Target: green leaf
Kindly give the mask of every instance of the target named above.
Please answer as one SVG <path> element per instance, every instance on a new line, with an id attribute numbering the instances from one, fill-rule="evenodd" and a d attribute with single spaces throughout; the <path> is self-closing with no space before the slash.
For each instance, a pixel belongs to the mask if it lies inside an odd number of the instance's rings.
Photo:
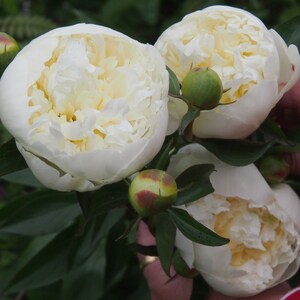
<path id="1" fill-rule="evenodd" d="M 128 247 L 131 251 L 136 252 L 144 255 L 151 256 L 158 256 L 158 254 L 157 247 L 155 245 L 151 246 L 146 246 L 136 243 L 131 243 L 127 245 L 129 246 Z"/>
<path id="2" fill-rule="evenodd" d="M 105 295 L 108 291 L 115 290 L 116 286 L 124 277 L 127 279 L 128 269 L 132 262 L 130 260 L 133 255 L 136 260 L 137 257 L 130 252 L 127 246 L 127 243 L 125 239 L 115 238 L 120 236 L 124 232 L 126 220 L 122 219 L 117 223 L 115 224 L 109 232 L 106 239 L 107 243 L 106 250 L 106 260 L 107 260 L 105 276 Z"/>
<path id="3" fill-rule="evenodd" d="M 44 187 L 34 176 L 32 172 L 29 168 L 25 168 L 27 169 L 20 170 L 7 175 L 2 176 L 2 179 L 8 182 L 10 182 L 19 184 L 32 187 L 40 188 L 44 188 Z"/>
<path id="4" fill-rule="evenodd" d="M 27 168 L 27 165 L 23 157 L 17 149 L 14 139 L 11 139 L 11 140 L 0 146 L 0 176 L 1 176 L 20 170 Z"/>
<path id="5" fill-rule="evenodd" d="M 179 129 L 179 133 L 185 137 L 188 141 L 192 141 L 193 136 L 192 133 L 192 126 L 193 122 L 200 114 L 200 109 L 196 107 L 192 106 L 190 106 L 187 113 L 183 116 Z"/>
<path id="6" fill-rule="evenodd" d="M 209 179 L 210 174 L 214 171 L 214 165 L 210 164 L 198 164 L 200 165 L 195 165 L 189 168 L 179 175 L 176 179 L 177 186 L 179 190 L 177 197 L 173 205 L 181 205 L 189 203 L 199 199 L 213 192 L 214 190 Z"/>
<path id="7" fill-rule="evenodd" d="M 63 281 L 63 283 L 61 299 L 84 300 L 97 300 L 104 293 L 105 285 L 105 271 L 106 261 L 105 248 L 106 244 L 104 239 L 98 245 L 86 262 L 76 269 L 67 274 Z"/>
<path id="8" fill-rule="evenodd" d="M 175 73 L 168 67 L 167 66 L 167 70 L 169 74 L 169 94 L 172 96 L 176 97 L 180 96 L 181 98 L 180 91 L 180 84 Z"/>
<path id="9" fill-rule="evenodd" d="M 297 143 L 300 143 L 300 125 L 297 126 L 288 132 L 287 135 L 290 141 Z"/>
<path id="10" fill-rule="evenodd" d="M 117 207 L 127 205 L 128 201 L 128 186 L 124 181 L 108 185 L 103 187 L 97 191 L 93 193 L 89 200 L 89 205 L 85 217 L 89 220 L 107 213 L 109 211 Z"/>
<path id="11" fill-rule="evenodd" d="M 274 153 L 300 153 L 300 143 L 296 143 L 290 146 L 281 145 L 277 146 L 272 149 Z"/>
<path id="12" fill-rule="evenodd" d="M 275 29 L 283 38 L 287 44 L 288 45 L 293 44 L 297 46 L 299 50 L 300 48 L 300 16 L 297 16 L 286 22 L 275 27 Z"/>
<path id="13" fill-rule="evenodd" d="M 177 132 L 169 136 L 167 136 L 161 149 L 151 162 L 147 167 L 149 169 L 153 169 L 166 170 L 169 164 L 170 158 L 170 153 L 171 151 L 174 147 L 176 143 L 177 137 Z"/>
<path id="14" fill-rule="evenodd" d="M 71 246 L 74 234 L 74 226 L 68 228 L 59 234 L 36 255 L 31 259 L 14 275 L 5 288 L 6 292 L 16 292 L 25 289 L 29 290 L 34 288 L 48 285 L 53 283 L 64 277 L 66 273 L 68 265 Z"/>
<path id="15" fill-rule="evenodd" d="M 204 281 L 202 277 L 199 275 L 200 276 L 196 276 L 193 280 L 193 287 L 192 294 L 190 300 L 196 300 L 203 299 L 207 299 L 210 289 L 208 284 Z"/>
<path id="16" fill-rule="evenodd" d="M 187 211 L 177 208 L 170 208 L 168 212 L 176 226 L 187 238 L 197 243 L 210 246 L 220 246 L 228 243 L 229 239 L 221 237 L 211 230 L 195 220 L 194 218 L 189 215 Z"/>
<path id="17" fill-rule="evenodd" d="M 74 193 L 63 193 L 51 191 L 42 191 L 20 196 L 14 200 L 9 201 L 5 206 L 0 209 L 0 232 L 24 235 L 42 235 L 60 231 L 73 222 L 75 218 L 81 214 L 76 197 Z"/>
<path id="18" fill-rule="evenodd" d="M 214 139 L 204 139 L 196 138 L 194 142 L 197 142 L 203 146 L 224 162 L 234 166 L 244 166 L 253 163 L 260 158 L 273 146 L 273 142 L 264 142 L 266 143 L 258 142 L 254 142 L 246 140 L 236 140 Z"/>
<path id="19" fill-rule="evenodd" d="M 267 141 L 274 141 L 280 144 L 287 145 L 289 144 L 288 138 L 275 121 L 270 118 L 267 118 L 261 125 L 259 129 L 262 133 Z"/>
<path id="20" fill-rule="evenodd" d="M 156 237 L 158 255 L 163 269 L 166 274 L 170 277 L 170 267 L 172 262 L 174 249 L 176 231 L 176 227 L 175 227 L 169 214 L 167 213 L 161 213 L 153 216 L 153 222 L 155 226 L 155 239 Z"/>
<path id="21" fill-rule="evenodd" d="M 74 241 L 72 251 L 73 253 L 71 263 L 71 267 L 75 269 L 85 263 L 85 262 L 95 250 L 100 241 L 107 236 L 112 227 L 124 217 L 125 210 L 121 208 L 117 208 L 112 210 L 105 215 L 103 215 L 95 220 L 95 221 L 88 224 L 86 229 L 83 235 L 77 237 Z"/>

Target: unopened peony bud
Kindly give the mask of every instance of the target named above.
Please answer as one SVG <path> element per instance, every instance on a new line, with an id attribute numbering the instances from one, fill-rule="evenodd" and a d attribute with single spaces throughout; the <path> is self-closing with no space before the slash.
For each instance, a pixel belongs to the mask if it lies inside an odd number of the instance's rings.
<path id="1" fill-rule="evenodd" d="M 184 78 L 182 82 L 182 94 L 186 101 L 191 104 L 201 109 L 211 109 L 217 106 L 222 96 L 223 92 L 223 88 L 221 80 L 216 72 L 208 68 L 198 68 L 198 67 L 191 70 Z"/>
<path id="2" fill-rule="evenodd" d="M 196 277 L 199 273 L 195 268 L 189 268 L 189 267 L 185 261 L 183 259 L 180 254 L 178 250 L 176 250 L 173 257 L 173 265 L 176 272 L 178 274 L 183 277 L 188 278 L 192 278 Z"/>
<path id="3" fill-rule="evenodd" d="M 259 169 L 262 174 L 266 180 L 270 183 L 274 184 L 283 182 L 287 177 L 288 176 L 290 171 L 290 167 L 288 163 L 282 158 L 274 156 L 269 156 L 265 158 L 264 158 L 260 164 Z"/>
<path id="4" fill-rule="evenodd" d="M 7 34 L 3 32 L 0 32 L 0 54 L 2 54 L 6 52 L 17 51 L 19 48 L 17 43 L 12 37 Z"/>
<path id="5" fill-rule="evenodd" d="M 129 199 L 131 204 L 134 209 L 140 216 L 145 217 L 151 216 L 164 210 L 170 207 L 177 195 L 177 186 L 174 178 L 169 175 L 165 172 L 160 170 L 153 169 L 151 170 L 146 170 L 139 173 L 133 180 L 129 188 Z"/>
<path id="6" fill-rule="evenodd" d="M 7 34 L 3 32 L 0 32 L 0 75 L 1 75 L 10 62 L 11 62 L 19 50 L 19 47 L 17 43 L 12 37 Z"/>

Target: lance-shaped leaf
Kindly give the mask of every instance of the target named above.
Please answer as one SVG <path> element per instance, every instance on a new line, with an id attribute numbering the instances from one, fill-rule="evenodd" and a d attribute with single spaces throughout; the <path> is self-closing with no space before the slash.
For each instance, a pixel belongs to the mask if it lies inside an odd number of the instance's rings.
<path id="1" fill-rule="evenodd" d="M 300 16 L 297 16 L 286 22 L 275 27 L 275 29 L 283 38 L 288 45 L 293 44 L 300 48 Z"/>
<path id="2" fill-rule="evenodd" d="M 174 249 L 176 230 L 176 228 L 169 214 L 167 213 L 161 213 L 153 216 L 153 222 L 155 226 L 155 236 L 156 238 L 158 255 L 163 269 L 166 274 L 170 277 L 170 267 L 172 262 Z"/>
<path id="3" fill-rule="evenodd" d="M 169 164 L 170 158 L 170 154 L 176 143 L 178 137 L 178 133 L 176 131 L 175 133 L 169 136 L 167 136 L 161 149 L 159 152 L 150 163 L 147 167 L 149 169 L 155 169 L 166 170 Z"/>
<path id="4" fill-rule="evenodd" d="M 183 136 L 188 142 L 191 142 L 193 138 L 192 130 L 192 126 L 193 122 L 200 114 L 200 109 L 194 106 L 190 106 L 187 113 L 184 115 L 181 121 L 181 123 L 179 127 L 179 134 Z"/>
<path id="5" fill-rule="evenodd" d="M 30 289 L 48 285 L 55 282 L 60 279 L 66 274 L 69 261 L 69 257 L 73 238 L 74 237 L 75 229 L 73 225 L 59 234 L 36 255 L 25 264 L 10 280 L 5 288 L 5 292 L 14 292 L 26 289 Z"/>
<path id="6" fill-rule="evenodd" d="M 14 138 L 13 140 L 12 138 L 11 140 L 0 146 L 0 176 L 1 176 L 20 170 L 27 168 L 27 165 L 23 157 L 17 149 Z"/>
<path id="7" fill-rule="evenodd" d="M 189 168 L 179 175 L 176 179 L 177 186 L 179 190 L 177 197 L 173 205 L 181 205 L 192 202 L 213 192 L 214 190 L 209 179 L 210 174 L 214 171 L 214 165 L 210 164 L 198 164 L 200 165 L 195 165 Z"/>
<path id="8" fill-rule="evenodd" d="M 128 200 L 128 185 L 124 182 L 118 182 L 113 184 L 107 185 L 95 192 L 87 199 L 82 199 L 81 202 L 85 201 L 84 210 L 85 216 L 87 220 L 89 220 L 98 216 L 105 214 L 109 211 L 113 209 L 127 204 Z M 80 204 L 83 206 L 83 203 Z"/>
<path id="9" fill-rule="evenodd" d="M 214 139 L 202 139 L 198 138 L 194 140 L 203 146 L 217 157 L 224 162 L 234 166 L 244 166 L 253 163 L 260 158 L 272 147 L 274 143 L 272 141 L 268 142 L 254 142 L 246 140 L 236 140 Z"/>
<path id="10" fill-rule="evenodd" d="M 267 118 L 261 125 L 259 129 L 259 130 L 263 135 L 265 139 L 266 140 L 271 141 L 275 141 L 280 144 L 287 145 L 289 145 L 290 144 L 287 137 L 283 131 L 278 125 L 275 121 L 270 118 Z"/>
<path id="11" fill-rule="evenodd" d="M 76 197 L 74 193 L 63 193 L 51 191 L 42 191 L 20 196 L 14 200 L 9 201 L 7 204 L 0 209 L 0 232 L 24 235 L 42 235 L 60 231 L 64 228 L 72 223 L 75 218 L 81 214 L 79 206 Z"/>
<path id="12" fill-rule="evenodd" d="M 181 97 L 180 94 L 180 84 L 175 73 L 168 67 L 167 66 L 167 70 L 169 74 L 169 94 L 172 96 L 177 97 Z"/>
<path id="13" fill-rule="evenodd" d="M 168 212 L 177 228 L 189 239 L 197 243 L 210 246 L 220 246 L 228 243 L 229 239 L 220 236 L 211 230 L 195 220 L 194 218 L 189 215 L 187 211 L 177 208 L 170 208 Z"/>
<path id="14" fill-rule="evenodd" d="M 140 243 L 130 243 L 129 245 L 128 243 L 128 248 L 132 251 L 139 253 L 143 255 L 150 256 L 158 256 L 158 253 L 156 245 L 147 246 L 139 244 Z"/>

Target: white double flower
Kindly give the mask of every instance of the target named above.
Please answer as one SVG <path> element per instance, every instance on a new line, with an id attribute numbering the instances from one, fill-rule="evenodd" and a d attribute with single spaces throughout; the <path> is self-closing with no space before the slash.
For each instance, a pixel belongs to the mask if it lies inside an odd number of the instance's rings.
<path id="1" fill-rule="evenodd" d="M 22 50 L 6 70 L 0 82 L 0 117 L 5 126 L 16 139 L 18 148 L 35 175 L 46 187 L 62 191 L 76 190 L 81 191 L 94 190 L 105 184 L 115 182 L 134 173 L 150 162 L 160 149 L 165 137 L 168 120 L 167 102 L 168 86 L 168 75 L 163 61 L 159 53 L 153 46 L 140 43 L 120 33 L 102 26 L 83 24 L 55 29 L 34 40 Z"/>
<path id="2" fill-rule="evenodd" d="M 262 22 L 252 14 L 240 9 L 224 6 L 212 6 L 185 16 L 182 21 L 173 25 L 162 33 L 155 45 L 163 57 L 166 63 L 175 73 L 181 82 L 191 68 L 200 67 L 213 69 L 221 78 L 225 92 L 220 102 L 227 105 L 220 106 L 208 111 L 202 111 L 200 116 L 194 121 L 193 132 L 196 137 L 230 138 L 245 138 L 258 128 L 281 97 L 287 91 L 295 84 L 300 75 L 300 57 L 297 47 L 293 45 L 288 47 L 280 36 L 273 30 L 268 30 Z M 170 106 L 170 131 L 174 131 L 183 115 L 187 110 L 186 104 L 180 100 L 171 98 Z"/>
<path id="3" fill-rule="evenodd" d="M 231 240 L 228 244 L 218 247 L 211 247 L 195 243 L 186 238 L 179 232 L 177 233 L 176 244 L 189 267 L 197 269 L 208 283 L 215 289 L 226 295 L 240 297 L 258 294 L 264 290 L 290 278 L 298 270 L 300 262 L 300 200 L 296 194 L 288 185 L 282 184 L 275 186 L 271 189 L 257 169 L 253 164 L 242 167 L 230 166 L 220 161 L 200 145 L 192 144 L 181 149 L 171 160 L 168 173 L 176 177 L 185 169 L 195 164 L 210 163 L 215 164 L 215 170 L 210 177 L 215 192 L 181 208 L 188 211 L 196 220 L 213 230 L 220 235 Z"/>

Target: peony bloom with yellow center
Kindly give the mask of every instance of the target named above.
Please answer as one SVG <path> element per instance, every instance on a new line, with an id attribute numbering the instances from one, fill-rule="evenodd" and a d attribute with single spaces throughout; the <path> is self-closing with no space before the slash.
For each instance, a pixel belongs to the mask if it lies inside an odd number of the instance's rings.
<path id="1" fill-rule="evenodd" d="M 139 170 L 157 154 L 164 140 L 168 121 L 167 101 L 168 85 L 168 75 L 163 61 L 159 53 L 153 46 L 140 43 L 120 33 L 105 27 L 88 24 L 78 24 L 73 26 L 55 29 L 35 39 L 20 52 L 4 73 L 0 83 L 0 113 L 1 121 L 15 138 L 19 150 L 37 178 L 47 187 L 62 191 L 76 190 L 85 191 L 97 189 L 103 185 L 118 181 Z"/>
<path id="2" fill-rule="evenodd" d="M 255 295 L 291 277 L 298 270 L 300 262 L 300 200 L 294 191 L 286 184 L 275 185 L 272 190 L 254 165 L 239 167 L 230 166 L 220 161 L 201 146 L 196 144 L 192 144 L 183 148 L 172 159 L 167 172 L 175 177 L 185 169 L 195 164 L 208 163 L 214 163 L 216 171 L 210 177 L 215 192 L 183 207 L 192 216 L 198 221 L 222 236 L 231 239 L 228 244 L 218 247 L 211 247 L 195 243 L 189 240 L 177 231 L 176 244 L 182 256 L 189 266 L 198 270 L 206 281 L 215 289 L 226 295 L 238 297 Z"/>
<path id="3" fill-rule="evenodd" d="M 224 6 L 213 6 L 185 16 L 182 21 L 173 25 L 162 33 L 155 45 L 163 57 L 167 65 L 176 75 L 180 83 L 192 68 L 210 68 L 218 74 L 222 81 L 223 87 L 225 92 L 220 100 L 220 104 L 230 104 L 217 107 L 211 110 L 202 111 L 200 116 L 195 120 L 193 128 L 194 135 L 198 137 L 231 138 L 244 138 L 251 134 L 263 121 L 285 92 L 289 90 L 296 82 L 300 75 L 300 57 L 297 47 L 293 45 L 287 46 L 280 36 L 273 30 L 268 30 L 262 22 L 252 14 L 240 9 Z M 170 105 L 170 119 L 169 130 L 174 131 L 183 115 L 187 110 L 187 105 L 178 99 L 171 98 Z"/>

